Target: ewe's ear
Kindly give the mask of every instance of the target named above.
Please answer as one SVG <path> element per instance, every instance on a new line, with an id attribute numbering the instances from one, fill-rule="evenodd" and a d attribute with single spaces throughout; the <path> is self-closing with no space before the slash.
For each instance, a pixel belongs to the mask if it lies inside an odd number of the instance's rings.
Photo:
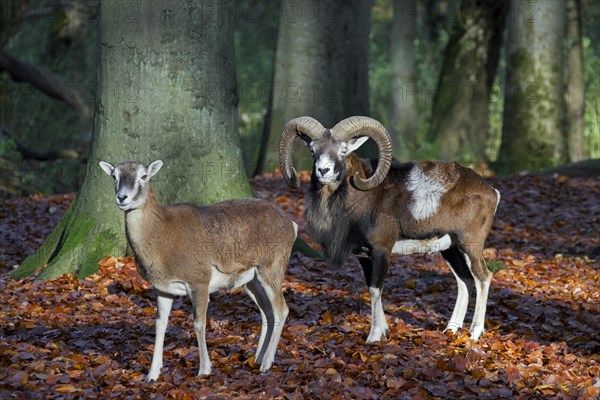
<path id="1" fill-rule="evenodd" d="M 349 155 L 365 143 L 369 138 L 368 136 L 362 136 L 360 137 L 354 138 L 347 141 L 347 144 L 346 155 Z"/>
<path id="2" fill-rule="evenodd" d="M 104 161 L 101 161 L 100 160 L 99 165 L 106 174 L 110 176 L 113 176 L 114 167 L 113 165 L 109 163 Z"/>
<path id="3" fill-rule="evenodd" d="M 149 179 L 157 173 L 161 168 L 163 164 L 163 160 L 156 160 L 149 164 L 147 168 L 147 179 Z"/>

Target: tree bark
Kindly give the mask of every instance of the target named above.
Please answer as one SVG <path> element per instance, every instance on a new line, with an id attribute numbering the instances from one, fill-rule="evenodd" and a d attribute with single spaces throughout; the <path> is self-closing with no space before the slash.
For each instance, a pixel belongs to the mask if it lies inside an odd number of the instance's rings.
<path id="1" fill-rule="evenodd" d="M 449 42 L 446 48 L 444 61 L 433 104 L 432 121 L 428 138 L 433 144 L 433 151 L 438 158 L 446 160 L 460 159 L 466 161 L 486 160 L 486 147 L 489 125 L 489 102 L 498 64 L 507 7 L 506 1 L 488 0 L 464 1 L 457 16 Z"/>
<path id="2" fill-rule="evenodd" d="M 346 117 L 353 115 L 369 115 L 368 76 L 368 40 L 370 29 L 371 0 L 353 0 L 349 1 L 335 0 L 283 0 L 280 9 L 280 19 L 273 87 L 274 92 L 268 146 L 265 169 L 272 170 L 278 163 L 278 149 L 281 130 L 287 121 L 298 116 L 309 115 L 319 120 L 326 126 L 331 126 Z M 310 152 L 297 152 L 296 164 L 302 169 L 311 168 Z"/>
<path id="3" fill-rule="evenodd" d="M 585 148 L 584 125 L 584 96 L 585 90 L 583 60 L 582 29 L 582 4 L 581 0 L 567 0 L 567 30 L 568 52 L 567 95 L 566 103 L 567 107 L 567 119 L 568 129 L 566 138 L 568 151 L 568 160 L 571 162 L 581 161 L 587 158 Z"/>
<path id="4" fill-rule="evenodd" d="M 102 0 L 100 8 L 100 61 L 95 119 L 91 150 L 85 178 L 77 198 L 43 246 L 14 271 L 13 276 L 30 275 L 47 265 L 37 278 L 49 278 L 65 273 L 75 273 L 80 277 L 96 272 L 100 258 L 110 255 L 124 255 L 127 249 L 123 213 L 114 205 L 114 185 L 98 166 L 100 160 L 118 163 L 129 159 L 147 163 L 156 159 L 165 160 L 165 166 L 152 185 L 163 204 L 186 201 L 206 204 L 229 198 L 244 197 L 251 194 L 244 172 L 237 128 L 237 99 L 233 47 L 233 16 L 227 11 L 232 1 L 168 2 L 122 2 L 118 0 Z"/>
<path id="5" fill-rule="evenodd" d="M 565 160 L 563 136 L 564 113 L 563 84 L 563 33 L 565 29 L 566 10 L 564 1 L 537 0 L 528 2 L 512 1 L 510 5 L 507 49 L 506 58 L 505 102 L 501 145 L 497 165 L 498 172 L 506 174 L 524 170 L 533 170 L 556 165 Z"/>
<path id="6" fill-rule="evenodd" d="M 418 147 L 417 138 L 417 101 L 418 85 L 416 71 L 414 48 L 417 15 L 416 2 L 412 0 L 393 0 L 393 18 L 390 38 L 391 72 L 391 118 L 390 131 L 394 144 L 394 154 L 398 159 L 405 160 L 415 159 Z"/>

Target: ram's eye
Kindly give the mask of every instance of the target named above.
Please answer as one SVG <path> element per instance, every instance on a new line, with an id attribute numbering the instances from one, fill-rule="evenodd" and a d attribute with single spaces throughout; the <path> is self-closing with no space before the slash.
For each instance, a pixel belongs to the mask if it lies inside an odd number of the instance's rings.
<path id="1" fill-rule="evenodd" d="M 141 180 L 145 180 L 144 181 L 147 179 L 147 175 L 143 175 L 141 178 Z"/>

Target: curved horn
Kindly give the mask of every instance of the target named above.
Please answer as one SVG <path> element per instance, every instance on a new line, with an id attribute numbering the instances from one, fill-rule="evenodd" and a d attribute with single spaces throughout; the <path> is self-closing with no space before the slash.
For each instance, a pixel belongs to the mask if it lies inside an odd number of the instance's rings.
<path id="1" fill-rule="evenodd" d="M 337 139 L 347 141 L 357 136 L 367 136 L 374 140 L 378 147 L 379 153 L 378 165 L 374 174 L 369 178 L 365 179 L 359 176 L 358 171 L 353 178 L 353 186 L 360 190 L 370 190 L 380 184 L 386 176 L 390 168 L 392 157 L 392 143 L 389 134 L 384 126 L 376 120 L 368 117 L 360 116 L 354 116 L 342 120 L 331 129 L 332 135 Z"/>
<path id="2" fill-rule="evenodd" d="M 323 134 L 325 130 L 321 123 L 311 117 L 304 116 L 290 120 L 285 126 L 282 132 L 279 147 L 279 157 L 282 174 L 288 186 L 295 188 L 299 188 L 299 179 L 292 163 L 292 144 L 295 138 L 302 134 L 313 140 L 319 139 Z"/>

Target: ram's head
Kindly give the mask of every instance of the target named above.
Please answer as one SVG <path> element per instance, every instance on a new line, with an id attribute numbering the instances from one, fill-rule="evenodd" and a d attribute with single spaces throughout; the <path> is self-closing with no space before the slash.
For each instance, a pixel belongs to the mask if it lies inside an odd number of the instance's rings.
<path id="1" fill-rule="evenodd" d="M 318 121 L 311 117 L 303 116 L 289 121 L 284 127 L 281 138 L 279 152 L 281 169 L 284 178 L 290 187 L 299 187 L 299 179 L 292 163 L 292 143 L 297 137 L 301 138 L 313 154 L 313 173 L 320 183 L 324 185 L 342 181 L 346 174 L 346 165 L 345 158 L 362 145 L 369 138 L 373 139 L 379 150 L 379 159 L 377 168 L 374 174 L 368 178 L 362 178 L 357 172 L 351 180 L 354 187 L 360 190 L 370 190 L 380 184 L 388 173 L 392 158 L 392 146 L 390 137 L 384 126 L 376 120 L 368 117 L 356 116 L 342 120 L 331 129 L 326 129 Z"/>

